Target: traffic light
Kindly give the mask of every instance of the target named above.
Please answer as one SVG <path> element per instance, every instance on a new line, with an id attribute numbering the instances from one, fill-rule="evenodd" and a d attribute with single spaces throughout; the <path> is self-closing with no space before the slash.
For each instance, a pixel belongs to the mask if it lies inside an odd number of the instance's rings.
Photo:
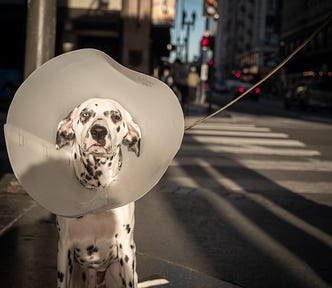
<path id="1" fill-rule="evenodd" d="M 201 40 L 201 47 L 204 49 L 209 49 L 213 51 L 214 49 L 214 36 L 210 35 L 208 36 L 203 36 Z"/>
<path id="2" fill-rule="evenodd" d="M 207 49 L 210 45 L 210 41 L 209 36 L 203 36 L 201 42 L 201 46 L 202 48 L 206 48 Z"/>
<path id="3" fill-rule="evenodd" d="M 212 35 L 210 35 L 209 38 L 209 46 L 210 50 L 214 51 L 215 43 L 215 37 Z"/>
<path id="4" fill-rule="evenodd" d="M 211 17 L 215 18 L 218 17 L 218 1 L 216 0 L 204 0 L 203 12 L 203 16 L 206 17 Z"/>

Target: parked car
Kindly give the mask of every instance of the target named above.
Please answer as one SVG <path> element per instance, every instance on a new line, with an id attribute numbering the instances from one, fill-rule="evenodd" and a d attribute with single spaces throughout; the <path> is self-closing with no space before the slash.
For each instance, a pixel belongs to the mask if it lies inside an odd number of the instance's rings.
<path id="1" fill-rule="evenodd" d="M 284 102 L 285 108 L 289 109 L 293 107 L 297 107 L 304 110 L 308 108 L 321 107 L 328 108 L 332 108 L 332 84 L 331 79 L 312 79 L 310 80 L 303 81 L 297 84 L 289 90 L 285 97 Z"/>
<path id="2" fill-rule="evenodd" d="M 226 88 L 229 93 L 235 98 L 237 97 L 249 89 L 254 85 L 251 83 L 237 79 L 238 80 L 226 80 Z M 253 90 L 253 91 L 248 94 L 250 95 L 245 96 L 252 100 L 258 100 L 261 93 L 261 88 L 257 87 Z"/>

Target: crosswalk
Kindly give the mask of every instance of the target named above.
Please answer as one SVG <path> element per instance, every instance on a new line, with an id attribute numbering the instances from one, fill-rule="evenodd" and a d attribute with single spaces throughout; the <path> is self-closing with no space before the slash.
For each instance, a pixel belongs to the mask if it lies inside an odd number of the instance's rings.
<path id="1" fill-rule="evenodd" d="M 245 190 L 256 191 L 271 189 L 286 189 L 291 192 L 308 196 L 314 194 L 331 194 L 331 183 L 332 161 L 321 160 L 321 153 L 317 150 L 309 148 L 306 144 L 296 139 L 292 139 L 288 134 L 273 131 L 267 127 L 258 127 L 249 121 L 237 123 L 234 119 L 214 118 L 213 121 L 208 121 L 186 132 L 180 151 L 171 164 L 167 172 L 167 179 L 179 184 L 194 188 L 216 187 L 222 182 L 224 187 L 233 191 Z M 204 171 L 200 176 L 199 171 Z"/>

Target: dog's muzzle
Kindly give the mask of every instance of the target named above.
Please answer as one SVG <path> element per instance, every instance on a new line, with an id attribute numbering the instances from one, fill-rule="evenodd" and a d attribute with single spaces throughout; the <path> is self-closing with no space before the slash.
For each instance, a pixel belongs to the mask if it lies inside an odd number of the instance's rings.
<path id="1" fill-rule="evenodd" d="M 92 129 L 90 130 L 91 136 L 96 142 L 102 146 L 105 146 L 106 142 L 106 137 L 108 133 L 107 129 L 103 126 L 96 124 L 90 128 Z"/>

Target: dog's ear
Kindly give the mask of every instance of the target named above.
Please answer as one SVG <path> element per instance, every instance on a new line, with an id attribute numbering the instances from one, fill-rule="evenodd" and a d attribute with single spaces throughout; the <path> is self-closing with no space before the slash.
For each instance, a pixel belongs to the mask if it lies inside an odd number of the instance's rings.
<path id="1" fill-rule="evenodd" d="M 56 139 L 56 149 L 60 149 L 64 146 L 68 145 L 72 145 L 75 138 L 75 133 L 73 129 L 73 121 L 77 112 L 77 108 L 74 109 L 74 110 L 69 113 L 67 117 L 60 121 L 57 128 Z"/>
<path id="2" fill-rule="evenodd" d="M 128 132 L 123 139 L 123 144 L 128 146 L 128 150 L 132 151 L 137 155 L 135 156 L 139 157 L 140 153 L 141 129 L 140 131 L 139 125 L 132 121 L 132 120 L 130 116 L 129 115 L 130 119 L 127 118 L 126 124 L 128 131 Z"/>
<path id="3" fill-rule="evenodd" d="M 136 155 L 138 158 L 140 154 L 140 149 L 141 133 L 140 129 L 138 125 L 132 121 L 125 123 L 127 124 L 128 132 L 126 136 L 125 136 L 122 143 L 128 146 L 128 150 L 133 151 Z"/>

